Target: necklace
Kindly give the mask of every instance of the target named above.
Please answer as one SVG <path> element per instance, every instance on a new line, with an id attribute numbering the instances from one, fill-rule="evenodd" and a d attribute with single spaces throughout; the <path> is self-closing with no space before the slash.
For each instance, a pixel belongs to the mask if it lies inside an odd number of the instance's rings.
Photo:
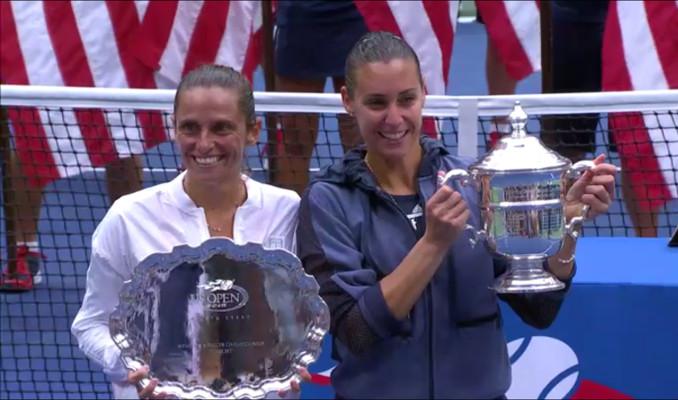
<path id="1" fill-rule="evenodd" d="M 207 224 L 208 228 L 213 231 L 220 233 L 226 230 L 224 229 L 226 228 L 219 228 L 208 223 Z"/>
<path id="2" fill-rule="evenodd" d="M 211 224 L 207 218 L 207 214 L 205 214 L 206 219 L 206 223 L 210 231 L 212 231 L 218 233 L 222 233 L 227 231 L 227 227 L 221 226 L 223 227 L 214 226 L 216 225 Z M 246 196 L 245 195 L 245 200 L 235 204 L 235 208 L 233 211 L 233 215 L 228 217 L 233 220 L 233 225 L 235 222 L 235 213 L 237 212 L 237 208 L 238 208 L 244 204 L 246 200 Z"/>
<path id="3" fill-rule="evenodd" d="M 385 190 L 383 188 L 378 181 L 377 177 L 369 162 L 366 156 L 363 160 L 367 168 L 371 172 L 375 179 L 375 184 L 376 182 L 378 192 L 386 195 L 388 199 L 405 218 L 411 223 L 414 230 L 417 231 L 416 221 L 411 219 L 408 213 L 401 208 L 400 204 L 392 194 Z"/>
<path id="4" fill-rule="evenodd" d="M 398 203 L 391 193 L 383 189 L 383 188 L 379 182 L 379 181 L 376 174 L 370 164 L 367 158 L 367 155 L 363 160 L 366 166 L 373 176 L 378 190 L 378 192 L 385 194 L 394 205 L 399 209 L 400 209 Z"/>
<path id="5" fill-rule="evenodd" d="M 226 232 L 228 230 L 227 226 L 229 225 L 219 227 L 209 223 L 209 222 L 206 217 L 206 223 L 209 230 L 213 232 L 220 233 Z M 235 211 L 232 218 L 234 219 L 235 217 Z"/>
<path id="6" fill-rule="evenodd" d="M 247 201 L 247 190 L 245 182 L 241 180 L 240 183 L 244 193 L 243 199 L 234 204 L 236 210 L 241 206 Z M 220 227 L 213 225 L 208 222 L 206 217 L 206 225 L 210 231 L 218 233 L 223 233 L 228 229 L 225 227 Z M 185 178 L 182 182 L 182 186 L 185 192 L 188 194 L 188 191 L 186 185 Z M 205 212 L 208 210 L 202 207 Z M 234 213 L 235 216 L 235 210 Z"/>
<path id="7" fill-rule="evenodd" d="M 363 157 L 363 161 L 368 169 L 374 177 L 377 188 L 382 192 L 387 194 L 389 197 L 393 198 L 390 192 L 386 190 L 379 180 L 379 179 L 367 158 L 367 156 Z M 398 189 L 394 191 L 398 192 Z M 409 189 L 405 189 L 408 190 L 409 192 Z"/>

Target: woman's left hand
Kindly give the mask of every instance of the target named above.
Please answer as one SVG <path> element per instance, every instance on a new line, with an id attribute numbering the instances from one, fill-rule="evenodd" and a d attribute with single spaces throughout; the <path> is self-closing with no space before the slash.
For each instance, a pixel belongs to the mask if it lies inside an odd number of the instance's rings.
<path id="1" fill-rule="evenodd" d="M 570 221 L 573 217 L 581 215 L 583 209 L 585 205 L 589 205 L 589 211 L 586 218 L 594 218 L 601 214 L 606 213 L 614 197 L 616 168 L 613 164 L 604 163 L 606 155 L 602 154 L 593 160 L 595 167 L 587 171 L 571 186 L 566 195 L 566 213 L 567 221 Z"/>
<path id="2" fill-rule="evenodd" d="M 304 368 L 300 368 L 298 372 L 299 375 L 304 382 L 311 382 L 311 376 L 308 371 Z M 298 393 L 301 389 L 299 381 L 293 380 L 290 385 L 292 392 Z M 280 390 L 278 394 L 280 398 L 285 398 L 289 392 L 285 390 Z"/>

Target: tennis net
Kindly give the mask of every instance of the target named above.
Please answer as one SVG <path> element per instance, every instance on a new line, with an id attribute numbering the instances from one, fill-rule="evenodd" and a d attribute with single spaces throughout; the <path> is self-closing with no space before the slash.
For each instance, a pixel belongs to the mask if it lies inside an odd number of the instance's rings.
<path id="1" fill-rule="evenodd" d="M 135 153 L 142 166 L 141 182 L 145 187 L 172 179 L 181 169 L 179 157 L 171 141 L 170 116 L 174 92 L 165 90 L 101 89 L 2 86 L 2 131 L 3 211 L 0 227 L 0 256 L 3 264 L 16 262 L 19 231 L 33 231 L 44 256 L 44 281 L 29 293 L 0 293 L 0 398 L 110 398 L 109 386 L 100 369 L 82 355 L 70 334 L 70 325 L 82 299 L 90 249 L 90 236 L 110 205 L 109 193 L 130 187 L 129 177 L 117 163 Z M 454 153 L 469 157 L 480 157 L 494 141 L 495 119 L 507 116 L 517 99 L 529 116 L 528 132 L 541 136 L 545 143 L 572 158 L 590 158 L 602 152 L 624 171 L 618 182 L 616 197 L 609 213 L 585 224 L 584 236 L 633 236 L 645 232 L 667 237 L 678 222 L 677 186 L 678 178 L 678 91 L 654 91 L 650 92 L 499 96 L 428 96 L 425 110 L 429 123 L 425 125 Z M 302 190 L 305 180 L 323 167 L 341 158 L 345 148 L 355 144 L 355 125 L 345 114 L 338 94 L 301 94 L 256 92 L 256 111 L 265 125 L 258 143 L 248 150 L 244 166 L 255 179 Z M 43 185 L 41 190 L 30 189 L 28 196 L 19 189 L 32 183 Z M 18 154 L 24 173 L 17 173 L 11 161 Z M 27 208 L 37 202 L 37 225 Z M 121 188 L 114 188 L 116 175 L 120 177 Z"/>

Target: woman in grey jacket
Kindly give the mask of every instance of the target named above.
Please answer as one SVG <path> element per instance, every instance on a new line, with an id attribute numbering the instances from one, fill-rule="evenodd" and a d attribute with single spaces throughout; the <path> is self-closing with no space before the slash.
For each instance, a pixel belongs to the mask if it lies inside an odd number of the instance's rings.
<path id="1" fill-rule="evenodd" d="M 480 225 L 478 195 L 470 188 L 437 187 L 438 172 L 467 167 L 470 161 L 451 156 L 440 143 L 421 136 L 422 114 L 425 96 L 419 62 L 412 48 L 394 34 L 375 32 L 366 34 L 351 51 L 346 62 L 346 86 L 340 91 L 346 109 L 356 120 L 365 144 L 322 172 L 302 197 L 297 234 L 298 253 L 307 271 L 315 276 L 332 313 L 333 357 L 338 364 L 331 376 L 337 398 L 502 398 L 510 384 L 510 371 L 496 295 L 489 289 L 494 279 L 506 266 L 494 260 L 483 246 L 470 247 L 464 225 Z M 602 163 L 603 157 L 596 158 L 596 167 L 577 181 L 567 195 L 568 220 L 587 203 L 593 216 L 607 211 L 614 188 L 614 166 Z M 554 320 L 566 290 L 541 294 L 507 296 L 503 297 L 528 324 L 544 328 Z M 567 239 L 561 251 L 548 261 L 547 269 L 569 284 L 574 272 L 573 258 L 574 244 Z"/>

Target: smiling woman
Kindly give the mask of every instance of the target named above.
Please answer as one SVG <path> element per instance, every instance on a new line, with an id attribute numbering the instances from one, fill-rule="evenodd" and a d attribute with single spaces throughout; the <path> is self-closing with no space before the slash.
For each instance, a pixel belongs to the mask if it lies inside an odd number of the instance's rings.
<path id="1" fill-rule="evenodd" d="M 355 117 L 360 133 L 367 148 L 365 162 L 375 175 L 385 178 L 380 183 L 381 187 L 389 193 L 394 194 L 411 195 L 417 192 L 405 182 L 410 181 L 415 170 L 420 161 L 422 154 L 421 147 L 417 145 L 421 134 L 422 120 L 421 116 L 425 100 L 424 84 L 418 59 L 413 49 L 397 36 L 381 32 L 366 36 L 356 44 L 346 60 L 346 85 L 341 90 L 342 101 L 348 113 Z M 396 171 L 395 175 L 387 174 L 387 170 Z"/>
<path id="2" fill-rule="evenodd" d="M 438 186 L 439 173 L 468 166 L 470 161 L 454 156 L 439 142 L 421 135 L 424 90 L 417 56 L 407 43 L 395 35 L 384 32 L 370 32 L 358 41 L 349 54 L 346 64 L 346 85 L 341 91 L 344 108 L 355 117 L 365 145 L 351 151 L 341 160 L 319 174 L 304 194 L 299 211 L 298 254 L 307 272 L 314 275 L 320 284 L 320 292 L 330 308 L 333 343 L 332 355 L 337 364 L 332 373 L 332 384 L 338 398 L 502 398 L 510 385 L 510 370 L 496 294 L 490 290 L 494 277 L 507 269 L 504 261 L 494 259 L 483 246 L 471 246 L 464 228 L 467 223 L 476 226 L 481 222 L 478 196 L 473 187 Z M 546 327 L 554 320 L 567 289 L 561 291 L 526 295 L 516 294 L 502 297 L 528 323 L 536 327 Z M 568 204 L 581 207 L 580 202 L 592 201 L 603 213 L 611 201 L 606 191 L 614 187 L 614 167 L 599 162 L 595 175 L 580 179 L 568 193 Z M 567 261 L 551 272 L 569 282 L 574 272 L 572 261 Z"/>
<path id="3" fill-rule="evenodd" d="M 238 73 L 231 68 L 216 66 L 208 66 L 197 70 L 187 76 L 178 87 L 175 97 L 173 120 L 176 130 L 176 140 L 186 173 L 183 183 L 186 191 L 196 205 L 205 208 L 208 226 L 213 233 L 225 233 L 231 237 L 236 208 L 244 203 L 247 195 L 245 185 L 241 176 L 241 171 L 245 146 L 257 143 L 261 123 L 255 118 L 253 94 L 248 82 Z"/>
<path id="4" fill-rule="evenodd" d="M 418 66 L 409 59 L 396 58 L 382 62 L 367 63 L 355 79 L 361 84 L 352 90 L 347 87 L 342 88 L 342 99 L 348 112 L 355 116 L 361 134 L 368 149 L 367 159 L 372 167 L 396 166 L 401 163 L 413 165 L 418 163 L 422 149 L 416 145 L 419 139 L 422 124 L 421 113 L 423 108 L 425 96 L 422 83 L 418 78 Z M 385 79 L 374 79 L 379 76 Z"/>
<path id="5" fill-rule="evenodd" d="M 251 89 L 244 77 L 230 67 L 205 65 L 187 74 L 180 84 L 175 97 L 173 120 L 176 128 L 176 142 L 186 171 L 171 181 L 123 197 L 113 204 L 93 234 L 91 257 L 83 303 L 72 325 L 72 331 L 84 353 L 101 366 L 113 383 L 113 393 L 116 398 L 148 397 L 154 395 L 155 381 L 138 393 L 134 385 L 149 373 L 146 367 L 129 373 L 121 362 L 119 349 L 112 340 L 109 330 L 109 316 L 118 304 L 123 281 L 129 280 L 140 262 L 155 253 L 170 253 L 175 246 L 186 245 L 197 247 L 212 236 L 227 236 L 237 244 L 258 243 L 269 248 L 283 248 L 291 252 L 296 250 L 295 230 L 299 197 L 295 192 L 260 183 L 242 174 L 241 169 L 245 147 L 256 142 L 260 125 L 254 114 L 254 101 Z"/>

